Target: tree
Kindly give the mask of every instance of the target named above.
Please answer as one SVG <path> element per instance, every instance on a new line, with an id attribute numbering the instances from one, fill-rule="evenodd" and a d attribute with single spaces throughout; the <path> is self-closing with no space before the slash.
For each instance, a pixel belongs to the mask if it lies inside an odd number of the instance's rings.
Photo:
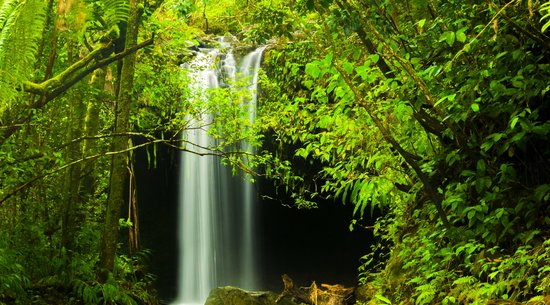
<path id="1" fill-rule="evenodd" d="M 112 71 L 111 64 L 153 43 L 152 38 L 138 44 L 134 43 L 122 50 L 116 47 L 120 41 L 120 25 L 126 22 L 129 14 L 127 1 L 49 1 L 1 1 L 0 6 L 0 74 L 7 76 L 0 78 L 0 208 L 2 227 L 0 233 L 0 262 L 9 261 L 15 268 L 0 266 L 0 282 L 9 284 L 0 286 L 0 302 L 11 302 L 14 296 L 21 302 L 30 302 L 29 292 L 40 294 L 29 289 L 32 283 L 49 286 L 54 290 L 73 291 L 73 295 L 89 303 L 99 302 L 100 297 L 107 302 L 131 302 L 129 294 L 122 284 L 138 267 L 137 258 L 113 279 L 101 284 L 96 281 L 96 265 L 99 255 L 100 236 L 97 222 L 104 217 L 107 164 L 101 157 L 124 153 L 110 150 L 108 142 L 123 137 L 127 140 L 131 132 L 127 127 L 120 135 L 109 129 L 114 119 L 111 113 Z M 145 289 L 150 289 L 151 278 L 147 275 L 133 278 Z M 139 292 L 132 287 L 142 301 L 147 301 L 151 293 Z M 131 92 L 132 83 L 125 82 L 123 91 Z M 128 264 L 129 258 L 119 255 L 122 264 Z M 89 87 L 86 83 L 98 84 Z"/>
<path id="2" fill-rule="evenodd" d="M 420 304 L 460 301 L 465 302 L 512 297 L 517 300 L 527 300 L 536 289 L 544 289 L 544 280 L 531 273 L 528 293 L 513 282 L 521 277 L 520 256 L 540 267 L 541 261 L 534 257 L 546 249 L 544 232 L 548 224 L 537 211 L 546 210 L 548 198 L 547 161 L 548 109 L 544 102 L 548 41 L 533 17 L 537 8 L 523 3 L 493 1 L 477 5 L 454 1 L 409 1 L 402 5 L 389 1 L 338 1 L 296 1 L 286 16 L 293 17 L 292 44 L 278 44 L 267 54 L 261 126 L 276 139 L 275 146 L 283 149 L 263 157 L 268 161 L 267 173 L 292 188 L 298 205 L 307 204 L 319 196 L 333 197 L 342 202 L 352 201 L 356 207 L 356 223 L 360 224 L 367 210 L 379 209 L 386 214 L 373 227 L 391 251 L 378 276 L 366 277 L 362 280 L 373 279 L 392 292 L 392 302 L 413 298 Z M 511 264 L 491 263 L 494 273 L 488 274 L 476 267 L 485 261 L 486 251 L 498 256 L 510 258 Z M 301 169 L 306 164 L 319 168 L 318 174 L 309 174 Z M 525 250 L 520 239 L 527 240 L 534 251 Z M 458 286 L 465 292 L 452 295 L 452 288 Z M 513 275 L 507 278 L 496 275 L 502 272 Z M 373 253 L 365 258 L 372 263 Z"/>
<path id="3" fill-rule="evenodd" d="M 128 178 L 128 156 L 125 154 L 116 154 L 112 158 L 109 198 L 107 203 L 107 207 L 101 243 L 100 262 L 100 267 L 103 271 L 112 272 L 114 267 L 114 263 L 118 241 L 119 224 L 120 212 L 125 203 L 126 185 Z M 115 132 L 123 135 L 113 140 L 113 151 L 126 152 L 130 146 L 130 138 L 125 135 L 130 129 L 130 112 L 133 98 L 132 96 L 133 82 L 136 59 L 135 54 L 130 54 L 123 61 L 120 83 L 120 90 L 117 97 L 115 128 Z M 135 47 L 137 43 L 139 24 L 139 13 L 136 0 L 130 0 L 130 6 L 125 45 L 127 49 Z M 107 275 L 102 273 L 102 281 L 107 281 Z"/>

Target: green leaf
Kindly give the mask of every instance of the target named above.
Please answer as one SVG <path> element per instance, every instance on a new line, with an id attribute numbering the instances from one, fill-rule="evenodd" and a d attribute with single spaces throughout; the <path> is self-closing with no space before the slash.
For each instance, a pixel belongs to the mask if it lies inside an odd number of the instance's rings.
<path id="1" fill-rule="evenodd" d="M 544 11 L 546 11 L 539 21 L 542 21 L 550 17 L 550 2 L 545 2 L 547 3 L 542 4 L 540 8 L 541 13 Z M 547 21 L 543 26 L 541 30 L 541 32 L 543 32 L 544 33 L 549 26 L 550 28 L 550 21 Z"/>
<path id="2" fill-rule="evenodd" d="M 371 54 L 369 57 L 369 58 L 372 62 L 372 63 L 376 64 L 379 60 L 380 56 L 377 54 Z"/>
<path id="3" fill-rule="evenodd" d="M 461 31 L 457 31 L 456 34 L 456 40 L 462 43 L 464 43 L 465 42 L 467 38 L 465 33 Z"/>
<path id="4" fill-rule="evenodd" d="M 379 294 L 375 295 L 375 299 L 376 298 L 381 301 L 382 301 L 386 304 L 392 304 L 391 300 L 390 300 L 387 298 L 381 295 L 377 295 Z"/>
<path id="5" fill-rule="evenodd" d="M 453 32 L 449 32 L 449 33 L 446 38 L 446 41 L 448 45 L 452 47 L 455 41 L 455 33 Z"/>
<path id="6" fill-rule="evenodd" d="M 424 29 L 423 28 L 425 24 L 426 20 L 425 18 L 423 19 L 422 19 L 418 21 L 418 25 L 420 29 Z"/>
<path id="7" fill-rule="evenodd" d="M 343 65 L 343 68 L 347 74 L 351 74 L 353 72 L 354 68 L 353 64 L 349 62 L 345 62 Z"/>
<path id="8" fill-rule="evenodd" d="M 534 196 L 535 194 L 535 199 L 539 202 L 546 201 L 550 200 L 550 184 L 542 184 L 535 189 Z"/>
<path id="9" fill-rule="evenodd" d="M 474 282 L 475 282 L 475 278 L 472 276 L 464 276 L 466 277 L 461 277 L 454 281 L 453 284 L 453 285 L 457 285 L 470 284 Z"/>
<path id="10" fill-rule="evenodd" d="M 510 126 L 513 130 L 516 125 L 519 119 L 519 117 L 515 117 L 511 120 L 510 125 Z"/>
<path id="11" fill-rule="evenodd" d="M 455 32 L 451 31 L 446 31 L 441 35 L 439 40 L 440 42 L 444 41 L 451 47 L 452 47 L 455 41 L 456 35 L 455 37 Z"/>
<path id="12" fill-rule="evenodd" d="M 481 159 L 477 161 L 477 172 L 480 174 L 484 174 L 486 170 L 485 160 Z"/>
<path id="13" fill-rule="evenodd" d="M 357 73 L 361 78 L 362 80 L 366 80 L 369 74 L 369 72 L 365 66 L 360 66 L 355 69 Z"/>
<path id="14" fill-rule="evenodd" d="M 470 106 L 471 108 L 474 112 L 479 112 L 480 110 L 479 104 L 475 103 L 474 103 Z"/>
<path id="15" fill-rule="evenodd" d="M 328 53 L 325 57 L 322 62 L 326 67 L 330 67 L 332 65 L 333 55 L 332 53 Z"/>
<path id="16" fill-rule="evenodd" d="M 309 63 L 306 65 L 305 72 L 310 75 L 314 78 L 317 79 L 319 76 L 321 71 L 317 63 Z"/>
<path id="17" fill-rule="evenodd" d="M 436 102 L 434 106 L 435 107 L 436 107 L 441 103 L 446 100 L 453 101 L 454 101 L 456 97 L 456 93 L 454 94 L 448 95 L 443 97 Z"/>

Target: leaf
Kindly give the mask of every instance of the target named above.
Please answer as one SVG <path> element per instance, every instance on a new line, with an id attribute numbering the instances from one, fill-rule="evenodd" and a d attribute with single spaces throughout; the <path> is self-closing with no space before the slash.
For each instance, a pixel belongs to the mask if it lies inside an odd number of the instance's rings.
<path id="1" fill-rule="evenodd" d="M 453 284 L 454 285 L 459 285 L 470 284 L 474 282 L 475 280 L 476 279 L 472 276 L 464 276 L 466 277 L 461 277 L 454 281 Z"/>
<path id="2" fill-rule="evenodd" d="M 444 41 L 451 47 L 452 47 L 455 41 L 456 36 L 455 32 L 451 31 L 446 31 L 440 36 L 439 41 L 440 42 Z"/>
<path id="3" fill-rule="evenodd" d="M 376 64 L 379 60 L 380 56 L 377 54 L 371 54 L 369 57 L 372 62 L 372 63 Z"/>
<path id="4" fill-rule="evenodd" d="M 418 21 L 418 25 L 420 29 L 424 29 L 423 28 L 425 24 L 426 20 L 425 18 L 423 19 L 422 19 Z"/>
<path id="5" fill-rule="evenodd" d="M 347 74 L 351 74 L 353 72 L 354 68 L 353 64 L 349 62 L 345 62 L 343 65 L 343 68 Z"/>
<path id="6" fill-rule="evenodd" d="M 475 103 L 474 103 L 470 106 L 471 108 L 474 112 L 479 112 L 480 110 L 479 104 Z"/>
<path id="7" fill-rule="evenodd" d="M 445 101 L 445 100 L 454 101 L 456 97 L 456 93 L 454 94 L 448 95 L 443 97 L 437 101 L 434 105 L 434 107 L 436 107 L 441 103 Z"/>
<path id="8" fill-rule="evenodd" d="M 547 2 L 542 5 L 541 4 L 540 10 L 541 12 L 546 11 L 539 21 L 542 21 L 550 17 L 550 2 Z M 543 32 L 544 33 L 549 26 L 550 28 L 550 21 L 547 21 L 543 26 L 541 30 L 541 32 Z"/>
<path id="9" fill-rule="evenodd" d="M 452 47 L 455 41 L 455 33 L 453 32 L 449 32 L 449 33 L 446 38 L 446 41 L 448 45 Z"/>
<path id="10" fill-rule="evenodd" d="M 456 40 L 462 43 L 464 43 L 465 42 L 467 38 L 465 33 L 462 31 L 457 31 L 456 34 Z"/>
<path id="11" fill-rule="evenodd" d="M 306 65 L 305 72 L 310 75 L 314 78 L 317 79 L 319 76 L 321 71 L 317 63 L 309 63 L 307 64 Z"/>
<path id="12" fill-rule="evenodd" d="M 535 198 L 538 202 L 547 201 L 550 199 L 550 184 L 542 184 L 537 187 L 534 192 Z"/>
<path id="13" fill-rule="evenodd" d="M 477 172 L 481 174 L 484 174 L 486 169 L 485 161 L 482 159 L 481 159 L 477 161 Z"/>
<path id="14" fill-rule="evenodd" d="M 365 66 L 360 66 L 355 69 L 357 74 L 360 76 L 363 81 L 366 80 L 369 74 L 368 72 L 369 72 Z"/>
<path id="15" fill-rule="evenodd" d="M 332 65 L 333 55 L 332 53 L 328 53 L 325 57 L 322 62 L 324 66 L 329 67 Z"/>
<path id="16" fill-rule="evenodd" d="M 513 130 L 516 125 L 519 119 L 519 117 L 515 117 L 511 120 L 510 125 L 510 126 Z"/>
<path id="17" fill-rule="evenodd" d="M 390 300 L 387 298 L 381 295 L 377 295 L 379 294 L 375 295 L 375 299 L 376 298 L 381 301 L 382 301 L 386 304 L 392 304 L 391 300 Z"/>

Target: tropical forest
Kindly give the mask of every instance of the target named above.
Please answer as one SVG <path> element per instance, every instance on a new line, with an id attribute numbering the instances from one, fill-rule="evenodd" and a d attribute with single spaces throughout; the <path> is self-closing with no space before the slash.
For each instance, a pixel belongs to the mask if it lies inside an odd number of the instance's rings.
<path id="1" fill-rule="evenodd" d="M 0 304 L 71 305 L 234 305 L 515 304 L 550 305 L 550 103 L 550 25 L 550 1 L 543 0 L 0 0 Z"/>

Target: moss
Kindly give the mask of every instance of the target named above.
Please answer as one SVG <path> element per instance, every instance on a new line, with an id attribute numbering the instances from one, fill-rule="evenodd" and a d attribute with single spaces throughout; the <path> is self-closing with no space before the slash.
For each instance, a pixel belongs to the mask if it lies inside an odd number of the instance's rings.
<path id="1" fill-rule="evenodd" d="M 277 305 L 298 305 L 288 298 L 283 298 L 276 304 L 277 295 L 273 292 L 264 292 L 248 291 L 235 287 L 227 286 L 225 287 L 219 287 L 212 290 L 204 305 Z"/>

